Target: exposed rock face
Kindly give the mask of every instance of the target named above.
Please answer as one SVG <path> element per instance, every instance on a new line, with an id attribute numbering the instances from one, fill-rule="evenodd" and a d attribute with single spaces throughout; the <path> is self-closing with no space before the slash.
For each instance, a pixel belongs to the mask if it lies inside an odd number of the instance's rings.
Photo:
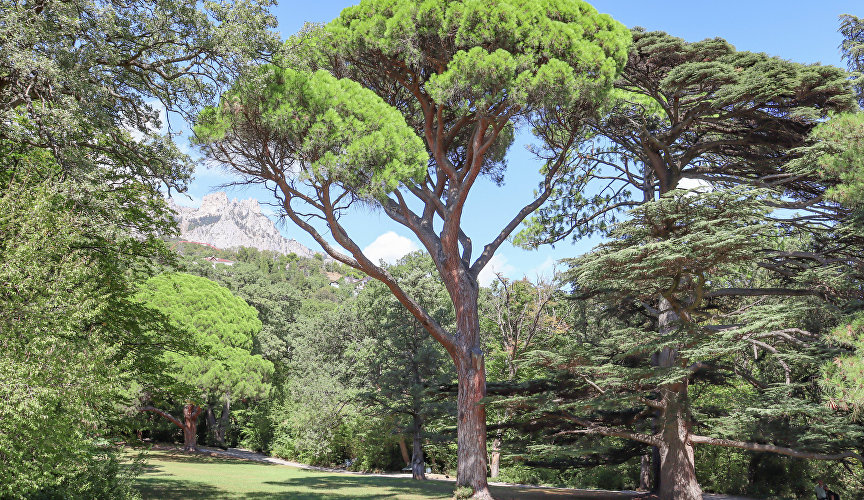
<path id="1" fill-rule="evenodd" d="M 169 204 L 176 213 L 182 239 L 202 243 L 210 244 L 218 248 L 227 249 L 244 246 L 287 254 L 294 253 L 302 257 L 312 258 L 315 253 L 295 240 L 283 237 L 277 229 L 273 221 L 261 213 L 261 209 L 257 200 L 251 199 L 241 201 L 229 200 L 225 192 L 218 192 L 203 197 L 200 208 L 178 206 L 169 199 Z"/>

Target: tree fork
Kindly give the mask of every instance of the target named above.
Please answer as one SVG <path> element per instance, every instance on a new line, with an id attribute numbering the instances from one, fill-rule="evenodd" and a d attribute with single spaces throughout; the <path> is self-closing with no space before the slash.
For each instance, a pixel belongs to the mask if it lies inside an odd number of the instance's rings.
<path id="1" fill-rule="evenodd" d="M 155 413 L 165 418 L 182 430 L 184 435 L 184 451 L 191 452 L 198 452 L 197 439 L 197 424 L 198 418 L 202 412 L 202 408 L 189 402 L 184 407 L 182 421 L 165 411 L 151 406 L 145 406 L 138 409 L 138 411 Z"/>

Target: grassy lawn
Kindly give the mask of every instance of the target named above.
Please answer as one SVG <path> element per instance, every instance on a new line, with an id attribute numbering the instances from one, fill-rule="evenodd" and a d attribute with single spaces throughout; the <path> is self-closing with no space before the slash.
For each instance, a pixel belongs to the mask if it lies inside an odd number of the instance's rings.
<path id="1" fill-rule="evenodd" d="M 135 482 L 145 499 L 261 499 L 265 498 L 301 500 L 310 499 L 345 500 L 356 499 L 387 499 L 410 500 L 451 498 L 455 483 L 438 481 L 416 482 L 410 479 L 392 478 L 310 471 L 290 467 L 239 460 L 187 455 L 179 452 L 151 451 L 142 475 Z M 535 490 L 514 488 L 492 487 L 495 498 L 501 500 L 514 499 L 529 500 L 574 498 L 573 493 L 560 490 Z M 603 498 L 593 495 L 581 498 Z"/>

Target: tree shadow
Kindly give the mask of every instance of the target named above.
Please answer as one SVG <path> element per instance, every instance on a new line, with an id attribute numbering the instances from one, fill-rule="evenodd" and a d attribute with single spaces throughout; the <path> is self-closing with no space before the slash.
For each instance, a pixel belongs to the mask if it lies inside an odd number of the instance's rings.
<path id="1" fill-rule="evenodd" d="M 147 454 L 147 461 L 163 461 L 181 463 L 210 464 L 229 465 L 247 465 L 251 464 L 267 466 L 273 466 L 278 464 L 262 462 L 212 455 L 207 452 L 197 453 L 190 453 L 179 451 L 160 451 Z"/>
<path id="2" fill-rule="evenodd" d="M 264 484 L 282 487 L 294 491 L 290 493 L 280 494 L 254 492 L 247 494 L 246 498 L 264 498 L 268 496 L 275 498 L 291 498 L 306 499 L 321 498 L 329 500 L 342 500 L 372 498 L 402 498 L 409 495 L 418 495 L 445 498 L 451 498 L 454 487 L 452 483 L 442 483 L 433 481 L 420 483 L 405 479 L 347 475 L 343 477 L 331 475 L 316 477 L 316 476 L 287 479 L 282 481 L 269 481 Z M 336 493 L 322 491 L 296 492 L 299 490 L 333 490 L 350 489 L 354 492 Z"/>
<path id="3" fill-rule="evenodd" d="M 138 478 L 135 482 L 135 487 L 141 494 L 143 498 L 148 499 L 170 500 L 203 499 L 220 499 L 237 498 L 235 495 L 227 493 L 209 484 L 203 482 L 156 477 L 157 478 Z"/>

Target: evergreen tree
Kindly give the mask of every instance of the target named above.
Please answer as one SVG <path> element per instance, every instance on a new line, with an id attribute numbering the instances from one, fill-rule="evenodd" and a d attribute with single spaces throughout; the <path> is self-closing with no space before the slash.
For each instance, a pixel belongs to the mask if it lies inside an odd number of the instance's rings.
<path id="1" fill-rule="evenodd" d="M 322 30 L 306 33 L 289 46 L 294 52 L 280 62 L 295 68 L 263 67 L 223 96 L 221 106 L 201 114 L 195 129 L 207 155 L 252 182 L 272 184 L 287 217 L 312 235 L 331 257 L 385 283 L 398 299 L 448 352 L 456 366 L 459 383 L 458 485 L 470 487 L 478 497 L 489 497 L 486 481 L 485 382 L 484 358 L 479 332 L 477 276 L 522 220 L 546 201 L 563 172 L 568 169 L 582 119 L 593 112 L 623 65 L 630 37 L 621 25 L 582 2 L 539 2 L 519 0 L 504 3 L 393 1 L 367 1 L 349 8 Z M 388 217 L 412 231 L 431 255 L 456 311 L 456 332 L 447 331 L 381 267 L 367 258 L 339 220 L 342 212 L 362 202 L 380 207 Z M 475 257 L 473 240 L 463 232 L 462 220 L 470 191 L 480 175 L 503 182 L 506 152 L 517 124 L 527 124 L 539 139 L 538 156 L 544 160 L 542 188 L 536 199 L 517 212 L 509 223 Z M 329 233 L 348 254 L 336 250 L 309 220 L 309 214 L 326 223 Z"/>
<path id="2" fill-rule="evenodd" d="M 425 463 L 423 447 L 426 424 L 442 412 L 441 403 L 431 400 L 430 390 L 451 381 L 452 375 L 446 368 L 444 351 L 426 333 L 424 328 L 395 298 L 383 284 L 376 282 L 368 285 L 359 295 L 357 304 L 359 327 L 363 333 L 357 344 L 358 369 L 354 381 L 361 389 L 358 399 L 372 407 L 374 412 L 409 418 L 411 423 L 402 427 L 412 436 L 412 453 L 409 461 L 414 479 L 425 479 Z M 431 259 L 419 251 L 402 258 L 394 265 L 386 268 L 407 292 L 418 298 L 424 308 L 442 325 L 452 325 L 454 321 L 452 306 Z"/>
<path id="3" fill-rule="evenodd" d="M 537 348 L 548 348 L 552 335 L 563 330 L 565 324 L 555 311 L 559 294 L 553 283 L 539 277 L 536 284 L 525 278 L 521 280 L 510 280 L 499 273 L 481 303 L 482 320 L 486 324 L 484 330 L 489 332 L 486 342 L 490 353 L 489 371 L 492 381 L 515 382 L 519 380 L 526 380 L 537 373 L 525 373 L 530 366 L 527 362 L 526 355 Z M 496 432 L 490 455 L 490 476 L 494 478 L 499 476 L 502 444 L 504 439 L 504 430 L 500 427 Z M 515 409 L 505 404 L 499 425 L 504 424 L 513 417 Z"/>
<path id="4" fill-rule="evenodd" d="M 582 169 L 574 169 L 568 188 L 557 191 L 552 203 L 540 210 L 529 230 L 520 235 L 520 240 L 531 245 L 602 232 L 625 210 L 677 188 L 683 180 L 717 186 L 751 185 L 757 187 L 769 187 L 786 196 L 780 205 L 803 213 L 794 223 L 834 221 L 845 213 L 821 197 L 825 187 L 816 175 L 788 171 L 787 164 L 801 155 L 800 148 L 810 143 L 809 133 L 830 113 L 854 110 L 854 98 L 845 72 L 837 67 L 800 64 L 759 53 L 740 52 L 720 38 L 691 43 L 664 33 L 633 29 L 634 46 L 621 78 L 615 82 L 616 99 L 592 126 L 603 140 L 584 144 Z"/>
<path id="5" fill-rule="evenodd" d="M 864 20 L 856 16 L 848 14 L 840 15 L 840 32 L 844 39 L 840 46 L 843 57 L 847 62 L 849 70 L 853 72 L 858 98 L 859 105 L 864 107 Z"/>
<path id="6" fill-rule="evenodd" d="M 773 207 L 790 209 L 770 213 L 779 231 L 792 235 L 808 234 L 808 245 L 794 250 L 768 245 L 758 250 L 762 269 L 773 271 L 780 286 L 761 287 L 752 282 L 725 290 L 726 297 L 824 296 L 823 287 L 848 272 L 838 262 L 859 260 L 855 250 L 857 239 L 834 229 L 848 222 L 852 214 L 848 208 L 823 195 L 833 184 L 815 172 L 795 167 L 812 144 L 811 131 L 830 113 L 854 109 L 854 98 L 844 71 L 820 65 L 803 65 L 762 54 L 739 52 L 720 38 L 690 44 L 663 32 L 633 31 L 634 46 L 621 78 L 615 84 L 617 97 L 592 125 L 597 135 L 584 144 L 582 169 L 574 169 L 567 189 L 558 190 L 551 204 L 539 210 L 529 228 L 519 236 L 523 243 L 535 245 L 598 232 L 605 235 L 626 209 L 652 203 L 679 187 L 684 180 L 703 182 L 704 189 L 750 186 L 770 189 L 777 194 L 768 201 Z M 691 470 L 683 476 L 673 475 L 658 477 L 661 495 L 698 496 L 695 477 L 686 455 L 672 455 L 665 458 L 684 461 L 680 466 L 669 466 L 666 470 Z M 633 302 L 630 307 L 657 310 L 661 295 L 651 301 Z M 664 327 L 657 322 L 658 334 Z"/>
<path id="7" fill-rule="evenodd" d="M 757 192 L 721 190 L 703 193 L 675 190 L 630 212 L 631 217 L 612 228 L 612 240 L 570 263 L 569 276 L 579 294 L 592 297 L 607 318 L 597 333 L 575 336 L 569 350 L 538 353 L 539 363 L 570 375 L 571 382 L 552 394 L 539 412 L 563 435 L 598 435 L 639 442 L 658 449 L 660 498 L 700 498 L 701 490 L 696 479 L 695 446 L 712 445 L 822 460 L 862 459 L 857 452 L 864 436 L 842 413 L 831 412 L 816 382 L 823 363 L 833 355 L 821 335 L 837 318 L 819 311 L 823 306 L 808 289 L 794 298 L 785 287 L 768 287 L 778 279 L 759 265 L 764 248 L 794 251 L 764 219 L 772 200 Z M 748 295 L 746 290 L 759 287 L 761 293 Z"/>
<path id="8" fill-rule="evenodd" d="M 262 328 L 256 310 L 225 288 L 209 280 L 182 273 L 161 274 L 148 280 L 136 296 L 141 303 L 169 318 L 184 337 L 183 341 L 190 346 L 191 354 L 167 351 L 163 354 L 172 383 L 170 387 L 144 387 L 142 398 L 145 402 L 162 396 L 183 401 L 183 421 L 162 409 L 143 404 L 138 410 L 153 412 L 167 419 L 183 430 L 185 451 L 197 451 L 197 423 L 203 407 L 214 398 L 225 401 L 224 413 L 230 410 L 230 401 L 243 398 L 262 398 L 269 392 L 268 378 L 273 372 L 272 363 L 250 353 L 253 336 Z"/>

